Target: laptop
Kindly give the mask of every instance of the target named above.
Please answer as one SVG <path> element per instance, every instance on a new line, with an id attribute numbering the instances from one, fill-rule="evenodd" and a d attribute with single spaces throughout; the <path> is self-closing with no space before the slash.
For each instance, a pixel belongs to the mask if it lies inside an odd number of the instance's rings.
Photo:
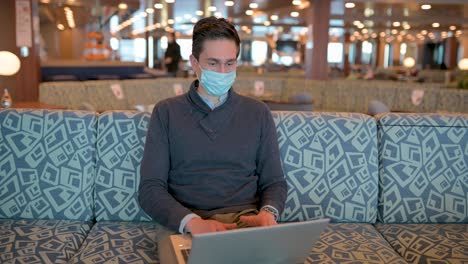
<path id="1" fill-rule="evenodd" d="M 221 263 L 226 264 L 273 263 L 283 264 L 304 263 L 314 245 L 329 222 L 328 218 L 290 223 L 283 223 L 278 225 L 266 227 L 255 227 L 238 229 L 221 232 L 208 233 L 191 236 L 189 235 L 172 235 L 165 238 L 159 243 L 159 253 L 160 263 L 165 264 L 200 264 Z"/>

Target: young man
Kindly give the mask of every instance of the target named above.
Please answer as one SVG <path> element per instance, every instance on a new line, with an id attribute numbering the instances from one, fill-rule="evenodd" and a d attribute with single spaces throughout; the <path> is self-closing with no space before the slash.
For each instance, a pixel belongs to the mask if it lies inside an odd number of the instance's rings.
<path id="1" fill-rule="evenodd" d="M 256 100 L 241 96 L 230 89 L 236 78 L 236 65 L 240 42 L 239 37 L 233 25 L 223 18 L 208 17 L 200 20 L 194 27 L 193 34 L 192 54 L 190 60 L 198 79 L 193 82 L 188 93 L 161 101 L 155 107 L 150 121 L 141 168 L 141 178 L 139 193 L 139 202 L 143 209 L 156 221 L 174 231 L 187 232 L 194 234 L 221 231 L 244 226 L 266 226 L 276 224 L 276 219 L 283 209 L 287 190 L 280 162 L 275 125 L 270 112 L 266 105 Z"/>

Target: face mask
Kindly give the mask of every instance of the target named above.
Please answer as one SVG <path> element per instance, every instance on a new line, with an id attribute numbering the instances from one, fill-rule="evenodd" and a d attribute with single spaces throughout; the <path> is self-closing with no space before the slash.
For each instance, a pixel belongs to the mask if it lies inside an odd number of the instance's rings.
<path id="1" fill-rule="evenodd" d="M 200 82 L 203 87 L 209 95 L 219 97 L 227 93 L 232 86 L 236 78 L 236 70 L 226 73 L 221 73 L 213 71 L 205 70 L 200 67 L 201 71 L 201 75 Z"/>

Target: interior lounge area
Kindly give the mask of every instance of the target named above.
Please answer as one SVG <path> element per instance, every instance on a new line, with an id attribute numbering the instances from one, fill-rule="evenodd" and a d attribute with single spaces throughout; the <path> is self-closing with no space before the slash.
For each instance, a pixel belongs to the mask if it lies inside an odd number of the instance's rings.
<path id="1" fill-rule="evenodd" d="M 0 263 L 173 263 L 160 257 L 171 250 L 160 243 L 168 231 L 142 208 L 138 197 L 146 138 L 158 103 L 179 96 L 189 96 L 191 84 L 198 78 L 191 64 L 193 26 L 204 17 L 224 18 L 234 25 L 241 40 L 235 69 L 236 78 L 231 90 L 265 106 L 276 130 L 281 166 L 287 186 L 285 207 L 275 219 L 280 225 L 320 219 L 330 221 L 322 232 L 311 240 L 310 251 L 294 263 L 468 263 L 468 0 L 73 0 L 1 0 L 0 5 L 0 89 Z M 285 260 L 296 241 L 294 237 L 270 251 L 284 252 Z M 168 63 L 169 51 L 177 43 L 177 63 Z M 246 137 L 238 149 L 244 150 L 253 141 Z M 291 263 L 279 258 L 275 261 L 254 263 Z M 193 115 L 192 111 L 177 122 Z M 251 121 L 250 113 L 242 117 Z M 218 139 L 227 142 L 233 138 Z"/>

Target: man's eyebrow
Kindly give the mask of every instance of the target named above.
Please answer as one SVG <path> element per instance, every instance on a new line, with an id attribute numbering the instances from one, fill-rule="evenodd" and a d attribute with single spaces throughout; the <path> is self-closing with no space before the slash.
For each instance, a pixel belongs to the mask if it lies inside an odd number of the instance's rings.
<path id="1" fill-rule="evenodd" d="M 212 61 L 218 63 L 222 62 L 223 60 L 215 58 L 207 58 L 208 61 Z M 236 58 L 232 58 L 227 60 L 225 61 L 228 62 L 236 61 Z"/>

